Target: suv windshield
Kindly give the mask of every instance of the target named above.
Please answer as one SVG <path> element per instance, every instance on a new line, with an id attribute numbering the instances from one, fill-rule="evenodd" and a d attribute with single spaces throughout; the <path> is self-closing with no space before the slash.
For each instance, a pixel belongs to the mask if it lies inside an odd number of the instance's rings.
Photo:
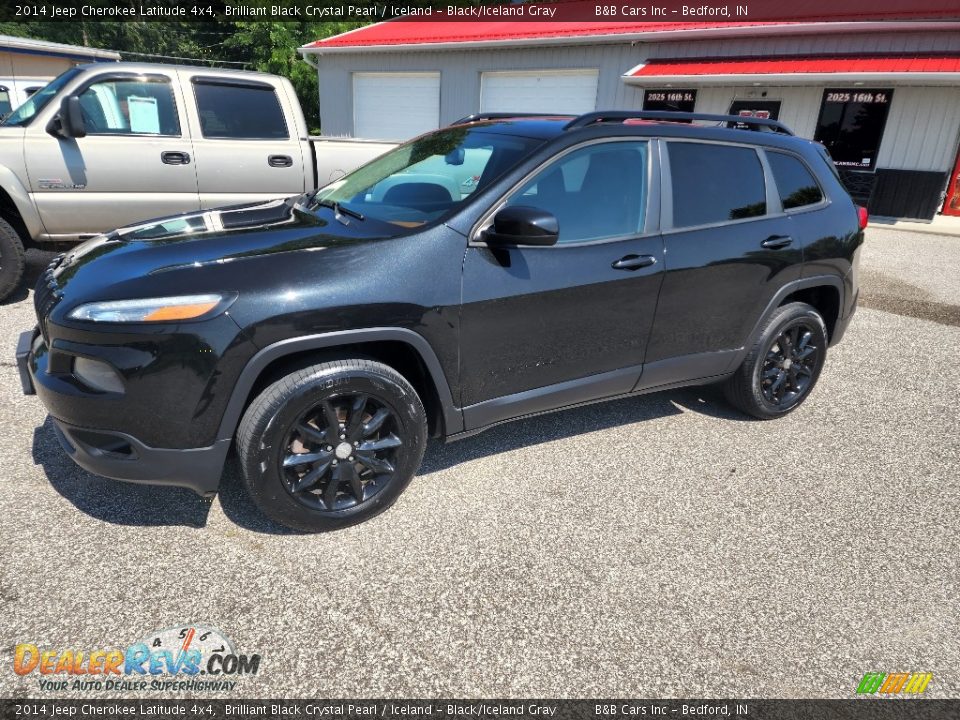
<path id="1" fill-rule="evenodd" d="M 72 78 L 82 71 L 75 67 L 66 71 L 54 79 L 50 83 L 36 91 L 30 98 L 11 113 L 2 119 L 0 123 L 5 126 L 15 126 L 19 127 L 27 125 Z"/>
<path id="2" fill-rule="evenodd" d="M 314 201 L 324 204 L 335 204 L 344 211 L 405 227 L 416 227 L 437 220 L 461 205 L 473 192 L 484 187 L 515 165 L 544 141 L 536 139 L 505 135 L 480 127 L 455 126 L 422 136 L 404 144 L 318 191 Z"/>

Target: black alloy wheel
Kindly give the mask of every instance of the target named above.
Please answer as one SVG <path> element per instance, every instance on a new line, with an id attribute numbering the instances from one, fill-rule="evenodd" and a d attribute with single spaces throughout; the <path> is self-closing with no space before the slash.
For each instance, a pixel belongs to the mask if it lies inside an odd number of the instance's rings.
<path id="1" fill-rule="evenodd" d="M 767 402 L 779 408 L 786 408 L 798 402 L 812 387 L 814 380 L 814 374 L 819 365 L 821 348 L 814 338 L 816 329 L 803 320 L 797 320 L 781 330 L 768 350 L 760 374 L 760 389 Z"/>
<path id="2" fill-rule="evenodd" d="M 396 473 L 393 455 L 403 443 L 402 433 L 393 411 L 382 401 L 362 393 L 334 396 L 311 408 L 300 417 L 285 439 L 280 471 L 286 488 L 294 498 L 313 510 L 326 511 L 345 510 L 369 501 L 393 481 Z"/>
<path id="3" fill-rule="evenodd" d="M 792 302 L 775 309 L 765 321 L 740 366 L 727 381 L 724 388 L 727 399 L 740 410 L 759 419 L 774 419 L 791 412 L 801 405 L 810 394 L 817 381 L 825 361 L 828 341 L 827 329 L 819 312 L 808 303 Z"/>
<path id="4" fill-rule="evenodd" d="M 392 367 L 366 358 L 345 358 L 320 363 L 281 375 L 252 401 L 238 427 L 236 445 L 246 489 L 254 503 L 273 521 L 306 532 L 329 531 L 362 522 L 387 509 L 407 487 L 420 465 L 426 445 L 428 426 L 424 406 L 412 385 Z"/>

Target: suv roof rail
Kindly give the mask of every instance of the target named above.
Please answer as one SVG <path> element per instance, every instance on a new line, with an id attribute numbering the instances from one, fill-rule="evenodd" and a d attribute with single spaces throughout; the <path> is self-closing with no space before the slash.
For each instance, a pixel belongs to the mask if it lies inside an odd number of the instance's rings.
<path id="1" fill-rule="evenodd" d="M 698 120 L 730 123 L 734 122 L 746 125 L 752 130 L 769 131 L 778 132 L 789 135 L 794 134 L 787 126 L 775 120 L 765 119 L 748 116 L 671 111 L 599 111 L 581 115 L 575 118 L 565 126 L 565 130 L 585 127 L 596 123 L 613 121 L 620 122 L 632 119 L 672 121 L 691 121 Z"/>
<path id="2" fill-rule="evenodd" d="M 522 118 L 538 118 L 575 117 L 569 113 L 561 113 L 557 114 L 549 113 L 497 112 L 482 112 L 466 116 L 450 124 L 452 126 L 486 120 L 492 120 Z"/>

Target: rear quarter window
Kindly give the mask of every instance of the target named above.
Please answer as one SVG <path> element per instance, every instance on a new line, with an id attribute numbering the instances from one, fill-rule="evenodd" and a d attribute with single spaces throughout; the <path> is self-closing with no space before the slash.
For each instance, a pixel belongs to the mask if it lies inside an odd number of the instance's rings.
<path id="1" fill-rule="evenodd" d="M 767 152 L 767 156 L 781 200 L 784 209 L 786 210 L 818 204 L 825 198 L 818 183 L 804 163 L 794 156 L 778 152 Z"/>
<path id="2" fill-rule="evenodd" d="M 673 200 L 673 226 L 679 228 L 726 222 L 764 216 L 767 211 L 763 168 L 756 150 L 750 147 L 690 142 L 670 142 L 668 148 Z"/>

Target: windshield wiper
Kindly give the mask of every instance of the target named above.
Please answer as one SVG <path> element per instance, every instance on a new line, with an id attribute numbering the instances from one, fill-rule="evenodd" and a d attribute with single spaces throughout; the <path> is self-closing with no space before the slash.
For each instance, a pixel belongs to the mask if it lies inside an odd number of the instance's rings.
<path id="1" fill-rule="evenodd" d="M 334 210 L 335 213 L 349 216 L 361 221 L 365 220 L 365 216 L 356 211 L 346 207 L 339 202 L 327 199 L 322 199 L 317 202 L 318 206 L 326 207 Z"/>

